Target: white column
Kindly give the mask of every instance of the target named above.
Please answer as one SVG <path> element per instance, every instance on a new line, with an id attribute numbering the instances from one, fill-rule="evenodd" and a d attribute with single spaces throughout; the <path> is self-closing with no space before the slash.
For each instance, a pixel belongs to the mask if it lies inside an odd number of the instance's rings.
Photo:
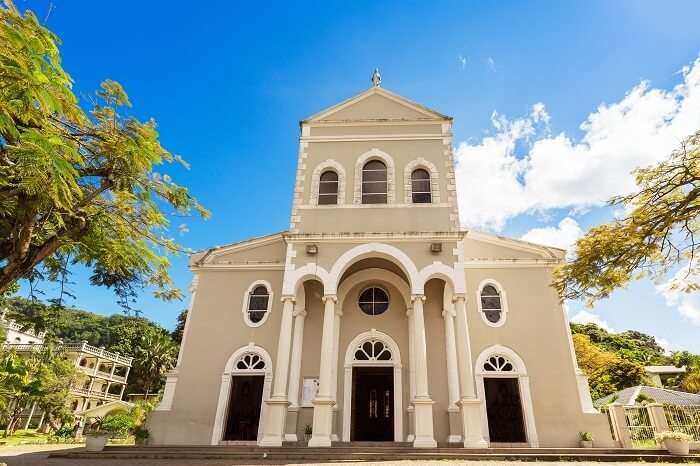
<path id="1" fill-rule="evenodd" d="M 432 409 L 433 402 L 429 395 L 427 366 L 426 341 L 423 308 L 423 303 L 426 297 L 422 295 L 417 295 L 412 297 L 413 303 L 414 325 L 414 347 L 416 378 L 416 394 L 414 399 L 415 419 L 415 438 L 413 443 L 414 447 L 418 447 L 431 448 L 437 445 L 434 436 Z"/>
<path id="2" fill-rule="evenodd" d="M 409 349 L 409 396 L 408 417 L 409 431 L 406 440 L 408 442 L 412 442 L 415 438 L 415 430 L 414 407 L 413 403 L 415 396 L 415 356 L 414 325 L 413 309 L 409 307 L 406 312 L 408 323 Z"/>
<path id="3" fill-rule="evenodd" d="M 263 436 L 259 443 L 262 446 L 282 446 L 286 414 L 289 403 L 287 399 L 287 385 L 290 357 L 290 349 L 294 308 L 294 296 L 282 296 L 283 307 L 278 346 L 272 395 L 266 402 L 267 406 L 263 432 Z"/>
<path id="4" fill-rule="evenodd" d="M 296 309 L 294 312 L 294 324 L 291 359 L 289 377 L 288 400 L 290 404 L 288 411 L 288 415 L 291 419 L 288 419 L 285 437 L 285 441 L 297 441 L 296 426 L 296 420 L 299 408 L 299 393 L 303 344 L 303 338 L 305 318 L 307 314 L 304 309 Z"/>
<path id="5" fill-rule="evenodd" d="M 31 406 L 31 409 L 24 426 L 24 430 L 26 430 L 28 429 L 35 411 L 37 403 L 38 402 L 34 401 Z"/>
<path id="6" fill-rule="evenodd" d="M 446 353 L 448 400 L 448 413 L 450 428 L 450 434 L 448 438 L 448 442 L 453 443 L 461 442 L 461 434 L 457 420 L 459 412 L 459 408 L 457 404 L 459 400 L 459 380 L 457 360 L 457 354 L 455 337 L 454 318 L 455 313 L 451 301 L 448 306 L 445 302 L 445 309 L 442 314 L 444 319 L 445 332 Z"/>
<path id="7" fill-rule="evenodd" d="M 335 403 L 332 394 L 332 373 L 334 341 L 335 333 L 334 329 L 336 320 L 335 305 L 337 299 L 335 295 L 327 295 L 323 297 L 324 309 L 323 331 L 321 345 L 319 384 L 319 391 L 314 401 L 313 428 L 312 437 L 309 442 L 309 446 L 318 447 L 331 447 L 332 421 L 332 408 Z"/>
<path id="8" fill-rule="evenodd" d="M 334 403 L 332 419 L 332 432 L 331 437 L 332 441 L 339 441 L 338 430 L 338 425 L 337 421 L 338 417 L 337 391 L 338 373 L 339 345 L 341 318 L 343 314 L 340 306 L 336 306 L 335 313 L 333 347 L 332 372 L 332 385 L 331 392 Z"/>
<path id="9" fill-rule="evenodd" d="M 457 352 L 458 360 L 460 395 L 460 405 L 462 413 L 462 425 L 464 448 L 484 448 L 488 446 L 487 442 L 483 439 L 480 404 L 481 400 L 476 399 L 470 343 L 466 312 L 465 296 L 457 293 L 454 297 L 456 317 Z"/>

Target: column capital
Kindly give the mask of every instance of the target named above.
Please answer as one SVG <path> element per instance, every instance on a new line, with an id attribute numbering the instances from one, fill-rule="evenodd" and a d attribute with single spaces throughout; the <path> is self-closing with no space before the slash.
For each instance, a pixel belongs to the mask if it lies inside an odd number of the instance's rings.
<path id="1" fill-rule="evenodd" d="M 281 302 L 285 303 L 286 302 L 290 301 L 291 303 L 295 303 L 296 301 L 296 296 L 294 295 L 282 295 L 280 298 Z"/>
<path id="2" fill-rule="evenodd" d="M 343 315 L 342 307 L 338 306 L 335 311 L 335 313 L 338 317 L 342 317 Z"/>
<path id="3" fill-rule="evenodd" d="M 337 301 L 337 295 L 331 294 L 327 294 L 329 295 L 324 295 L 322 298 L 322 300 L 325 304 L 328 300 L 332 300 L 335 304 Z"/>
<path id="4" fill-rule="evenodd" d="M 307 314 L 307 312 L 305 309 L 301 308 L 297 309 L 295 309 L 293 313 L 293 316 L 301 318 L 305 318 Z"/>
<path id="5" fill-rule="evenodd" d="M 453 309 L 445 309 L 442 311 L 442 315 L 444 318 L 451 317 L 455 317 L 456 315 L 456 311 Z"/>
<path id="6" fill-rule="evenodd" d="M 413 294 L 415 295 L 411 295 L 411 299 L 412 303 L 416 301 L 417 300 L 424 302 L 426 301 L 426 299 L 425 295 L 421 294 Z"/>
<path id="7" fill-rule="evenodd" d="M 413 309 L 412 307 L 408 307 L 406 311 L 406 316 L 410 317 L 413 313 Z"/>
<path id="8" fill-rule="evenodd" d="M 452 300 L 455 304 L 456 303 L 460 301 L 466 302 L 466 294 L 464 293 L 454 293 L 453 296 Z"/>

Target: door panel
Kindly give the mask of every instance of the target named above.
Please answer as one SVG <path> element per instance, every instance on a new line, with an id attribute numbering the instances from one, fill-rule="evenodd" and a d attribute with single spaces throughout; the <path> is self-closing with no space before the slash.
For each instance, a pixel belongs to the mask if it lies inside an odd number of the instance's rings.
<path id="1" fill-rule="evenodd" d="M 264 376 L 237 376 L 232 377 L 226 429 L 224 440 L 244 440 L 253 441 L 257 440 L 258 428 L 260 420 L 260 416 L 264 381 Z"/>
<path id="2" fill-rule="evenodd" d="M 355 367 L 353 372 L 352 414 L 351 412 L 352 433 L 351 440 L 356 441 L 394 441 L 394 412 L 393 367 Z"/>
<path id="3" fill-rule="evenodd" d="M 484 383 L 490 442 L 506 442 L 511 443 L 526 442 L 522 408 L 518 378 L 484 378 Z"/>

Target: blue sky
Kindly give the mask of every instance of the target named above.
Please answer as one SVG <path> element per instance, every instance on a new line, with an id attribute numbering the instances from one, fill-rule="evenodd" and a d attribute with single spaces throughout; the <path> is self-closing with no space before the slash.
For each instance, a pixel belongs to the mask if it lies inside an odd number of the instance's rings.
<path id="1" fill-rule="evenodd" d="M 163 145 L 188 159 L 193 168 L 170 170 L 175 180 L 185 184 L 214 213 L 210 221 L 186 220 L 190 232 L 178 237 L 185 246 L 200 249 L 287 229 L 297 149 L 298 120 L 367 88 L 371 69 L 380 66 L 385 88 L 453 116 L 462 218 L 466 226 L 565 246 L 588 227 L 610 219 L 614 213 L 601 205 L 601 197 L 613 189 L 629 189 L 628 166 L 648 163 L 665 154 L 686 128 L 700 127 L 700 105 L 695 108 L 695 62 L 700 51 L 699 1 L 482 2 L 278 2 L 112 2 L 17 0 L 19 9 L 31 8 L 61 37 L 64 65 L 74 79 L 76 93 L 85 98 L 107 77 L 123 83 L 134 105 L 131 114 L 158 120 Z M 674 348 L 700 351 L 700 303 L 693 297 L 665 296 L 649 281 L 636 283 L 584 313 L 577 302 L 570 305 L 571 315 L 583 319 L 600 318 L 614 330 L 638 329 L 662 338 Z M 83 272 L 75 274 L 76 306 L 103 313 L 120 312 L 110 292 L 88 287 Z M 138 304 L 147 316 L 170 328 L 187 301 L 166 304 L 144 296 Z M 190 280 L 185 258 L 175 258 L 172 273 L 179 286 L 186 289 Z"/>

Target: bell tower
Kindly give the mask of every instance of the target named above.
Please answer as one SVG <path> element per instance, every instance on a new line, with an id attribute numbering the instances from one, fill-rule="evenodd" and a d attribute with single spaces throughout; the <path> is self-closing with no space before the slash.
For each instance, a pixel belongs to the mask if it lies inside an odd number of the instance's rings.
<path id="1" fill-rule="evenodd" d="M 289 233 L 327 234 L 352 233 L 452 232 L 460 230 L 452 150 L 452 119 L 382 88 L 380 71 L 376 68 L 371 77 L 372 85 L 369 89 L 299 122 L 301 130 L 296 180 Z"/>

